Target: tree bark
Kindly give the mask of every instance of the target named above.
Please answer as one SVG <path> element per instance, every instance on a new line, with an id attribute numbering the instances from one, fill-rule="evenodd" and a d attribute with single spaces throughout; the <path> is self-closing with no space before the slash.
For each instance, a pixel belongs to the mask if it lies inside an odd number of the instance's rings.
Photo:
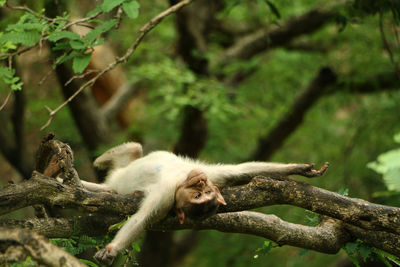
<path id="1" fill-rule="evenodd" d="M 26 254 L 31 256 L 37 262 L 46 266 L 63 267 L 83 267 L 87 265 L 76 258 L 55 245 L 51 244 L 48 240 L 38 234 L 25 229 L 16 229 L 0 228 L 0 244 L 13 244 L 8 249 L 14 249 L 17 247 L 22 246 L 23 250 Z M 5 260 L 5 266 L 8 265 L 6 259 Z"/>
<path id="2" fill-rule="evenodd" d="M 380 243 L 379 247 L 392 253 L 397 252 L 396 248 L 400 239 L 400 208 L 374 204 L 364 200 L 351 198 L 300 182 L 285 178 L 256 177 L 248 184 L 240 186 L 223 188 L 221 191 L 228 205 L 219 208 L 219 218 L 221 225 L 231 225 L 234 220 L 239 221 L 236 230 L 228 227 L 226 231 L 236 232 L 243 228 L 247 233 L 265 236 L 257 233 L 259 227 L 265 227 L 265 222 L 259 224 L 246 221 L 251 219 L 231 219 L 237 217 L 233 212 L 246 210 L 274 204 L 288 204 L 298 206 L 336 219 L 346 223 L 345 229 L 350 229 L 351 234 L 369 243 L 376 242 Z M 0 191 L 0 214 L 5 214 L 20 208 L 37 204 L 44 204 L 55 207 L 64 208 L 78 208 L 87 212 L 107 214 L 111 217 L 110 221 L 116 221 L 116 216 L 132 214 L 136 212 L 143 195 L 139 192 L 129 195 L 122 195 L 106 193 L 93 193 L 79 187 L 62 184 L 51 178 L 35 173 L 33 178 L 18 184 L 8 185 Z M 161 223 L 150 227 L 150 229 L 166 229 L 201 228 L 201 222 L 189 221 L 183 225 L 179 225 L 176 218 L 170 218 Z M 215 216 L 204 221 L 213 229 L 222 230 L 214 220 Z M 284 241 L 276 236 L 270 237 L 278 243 L 297 244 L 292 241 Z M 256 221 L 259 215 L 245 213 L 245 215 Z M 331 246 L 325 246 L 324 251 L 333 250 Z M 341 233 L 337 240 L 342 240 L 345 233 Z M 305 230 L 296 226 L 290 225 L 293 229 L 301 229 Z M 279 223 L 283 227 L 290 227 L 286 224 Z M 302 247 L 309 247 L 305 242 Z M 223 216 L 232 216 L 227 219 Z M 230 215 L 224 215 L 227 211 Z M 249 231 L 254 225 L 254 229 Z"/>

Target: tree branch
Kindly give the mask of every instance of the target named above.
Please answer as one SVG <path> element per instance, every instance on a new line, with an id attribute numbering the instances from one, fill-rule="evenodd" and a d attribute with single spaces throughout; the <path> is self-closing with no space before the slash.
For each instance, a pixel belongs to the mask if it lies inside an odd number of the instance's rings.
<path id="1" fill-rule="evenodd" d="M 285 178 L 258 177 L 253 179 L 249 184 L 241 186 L 224 188 L 220 191 L 229 205 L 220 207 L 220 212 L 241 211 L 276 204 L 288 204 L 298 206 L 321 214 L 326 215 L 369 230 L 385 231 L 400 234 L 400 208 L 374 204 L 363 200 L 351 198 L 300 182 Z M 124 195 L 88 192 L 83 188 L 62 184 L 39 173 L 35 172 L 32 179 L 21 183 L 8 185 L 0 191 L 0 215 L 28 206 L 36 204 L 43 204 L 65 208 L 80 208 L 89 212 L 95 212 L 126 215 L 135 213 L 143 195 L 140 191 L 129 195 Z"/>
<path id="2" fill-rule="evenodd" d="M 270 27 L 261 29 L 255 32 L 240 38 L 234 45 L 227 49 L 221 57 L 220 56 L 219 64 L 224 65 L 235 59 L 243 60 L 248 59 L 255 55 L 268 49 L 287 44 L 295 38 L 304 34 L 311 33 L 319 29 L 338 14 L 334 11 L 321 9 L 314 9 L 298 17 L 292 19 L 282 25 L 271 30 Z"/>
<path id="3" fill-rule="evenodd" d="M 217 214 L 207 219 L 200 221 L 187 220 L 182 226 L 175 218 L 169 217 L 161 221 L 150 226 L 147 230 L 164 231 L 169 231 L 186 229 L 203 230 L 217 230 L 223 232 L 249 234 L 269 239 L 275 242 L 281 246 L 286 245 L 294 246 L 313 250 L 325 253 L 336 253 L 345 243 L 357 238 L 372 246 L 396 255 L 400 255 L 400 236 L 386 232 L 365 230 L 350 224 L 344 224 L 337 220 L 330 218 L 324 218 L 320 224 L 316 226 L 307 226 L 286 222 L 274 215 L 268 215 L 256 212 L 243 211 L 241 212 L 230 212 Z M 84 234 L 90 236 L 96 236 L 103 235 L 108 232 L 108 227 L 113 224 L 118 223 L 123 218 L 113 215 L 95 214 L 91 216 L 81 216 L 73 218 L 57 218 L 20 220 L 16 219 L 0 219 L 0 227 L 21 227 L 29 229 L 34 229 L 40 234 L 50 238 L 58 238 Z"/>
<path id="4" fill-rule="evenodd" d="M 297 97 L 289 110 L 265 137 L 260 137 L 256 150 L 251 157 L 251 160 L 267 160 L 283 143 L 290 134 L 301 124 L 306 113 L 321 96 L 325 93 L 328 86 L 334 84 L 336 81 L 336 75 L 330 68 L 326 67 L 320 70 L 318 74 L 313 80 L 308 87 L 303 90 Z"/>
<path id="5" fill-rule="evenodd" d="M 55 245 L 51 244 L 48 240 L 34 232 L 24 229 L 16 229 L 0 228 L 0 243 L 11 244 L 23 247 L 26 252 L 36 261 L 47 266 L 66 266 L 64 267 L 87 266 L 78 259 L 63 250 Z"/>

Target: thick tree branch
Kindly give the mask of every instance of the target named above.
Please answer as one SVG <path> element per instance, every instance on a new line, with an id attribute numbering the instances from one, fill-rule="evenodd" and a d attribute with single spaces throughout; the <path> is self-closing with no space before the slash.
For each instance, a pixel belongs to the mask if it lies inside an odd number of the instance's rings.
<path id="1" fill-rule="evenodd" d="M 220 191 L 228 199 L 229 205 L 221 208 L 221 211 L 232 211 L 245 210 L 268 205 L 279 204 L 288 204 L 300 207 L 347 222 L 365 229 L 385 231 L 400 234 L 400 208 L 381 205 L 368 202 L 364 200 L 346 197 L 336 193 L 286 178 L 280 178 L 256 177 L 249 184 L 238 187 L 229 187 Z"/>
<path id="2" fill-rule="evenodd" d="M 335 253 L 349 238 L 344 228 L 354 237 L 358 238 L 376 247 L 400 256 L 398 243 L 400 239 L 400 208 L 386 206 L 370 203 L 366 201 L 347 197 L 300 182 L 285 178 L 279 178 L 257 177 L 246 185 L 225 188 L 220 191 L 229 205 L 219 208 L 220 214 L 200 222 L 189 221 L 183 225 L 179 224 L 175 218 L 169 218 L 159 223 L 153 225 L 148 229 L 159 230 L 196 229 L 215 229 L 221 231 L 246 233 L 268 238 L 281 245 L 285 244 L 307 248 L 327 253 Z M 23 207 L 38 204 L 44 204 L 56 207 L 82 209 L 87 212 L 108 214 L 99 216 L 95 215 L 81 218 L 65 219 L 32 219 L 27 221 L 19 220 L 1 220 L 0 225 L 19 226 L 37 229 L 41 233 L 51 237 L 69 236 L 80 232 L 93 235 L 104 234 L 108 226 L 121 220 L 121 216 L 135 213 L 143 195 L 139 192 L 129 195 L 124 195 L 89 192 L 79 187 L 65 185 L 35 172 L 34 177 L 30 180 L 17 184 L 8 185 L 0 191 L 0 215 Z M 241 211 L 274 204 L 289 204 L 305 208 L 346 222 L 345 227 L 336 220 L 328 220 L 317 227 L 309 227 L 287 223 L 274 216 L 248 212 L 231 213 L 235 211 Z"/>
<path id="3" fill-rule="evenodd" d="M 300 182 L 285 178 L 257 177 L 248 184 L 242 186 L 225 188 L 220 191 L 229 205 L 220 207 L 220 212 L 239 211 L 277 204 L 288 204 L 297 206 L 325 215 L 329 216 L 366 229 L 390 232 L 400 234 L 400 208 L 386 206 L 375 204 L 359 199 L 351 198 Z M 5 214 L 20 208 L 36 204 L 44 204 L 52 206 L 67 208 L 80 208 L 89 212 L 99 212 L 113 214 L 122 214 L 126 215 L 135 213 L 137 209 L 143 194 L 139 192 L 129 195 L 108 194 L 88 192 L 83 188 L 65 185 L 38 173 L 34 173 L 34 178 L 21 183 L 8 185 L 0 191 L 0 214 Z"/>
<path id="4" fill-rule="evenodd" d="M 221 57 L 220 56 L 219 64 L 224 65 L 235 59 L 244 60 L 248 59 L 255 55 L 268 49 L 287 44 L 295 38 L 304 34 L 311 33 L 319 29 L 333 18 L 337 13 L 331 10 L 318 9 L 314 9 L 298 17 L 292 19 L 282 25 L 271 30 L 270 27 L 261 29 L 255 32 L 245 36 L 236 41 L 234 45 L 227 49 Z"/>
<path id="5" fill-rule="evenodd" d="M 63 250 L 55 245 L 51 244 L 48 240 L 34 232 L 24 229 L 16 229 L 0 228 L 0 244 L 12 244 L 13 247 L 18 246 L 22 246 L 24 250 L 29 255 L 36 261 L 46 266 L 61 266 L 66 267 L 87 266 L 78 259 Z"/>
<path id="6" fill-rule="evenodd" d="M 330 219 L 324 221 L 319 225 L 315 227 L 300 225 L 286 222 L 274 215 L 267 215 L 256 212 L 243 211 L 218 214 L 202 221 L 197 221 L 189 220 L 182 225 L 174 218 L 170 217 L 149 227 L 149 230 L 166 231 L 187 229 L 202 230 L 209 230 L 211 229 L 225 232 L 249 234 L 266 238 L 272 240 L 281 246 L 288 245 L 310 249 L 326 253 L 336 253 L 346 242 L 350 240 L 350 236 L 345 232 L 340 222 Z M 68 219 L 62 218 L 20 220 L 6 219 L 8 220 L 0 220 L 0 226 L 7 224 L 14 227 L 17 226 L 37 230 L 39 233 L 48 237 L 66 237 L 74 234 L 97 235 L 101 235 L 107 233 L 107 225 L 118 222 L 118 217 L 112 216 L 96 216 Z M 89 229 L 89 226 L 96 228 L 101 230 Z M 101 218 L 106 219 L 101 223 Z M 100 223 L 98 227 L 94 225 Z"/>
<path id="7" fill-rule="evenodd" d="M 202 221 L 189 221 L 181 226 L 174 221 L 170 219 L 163 222 L 150 228 L 155 229 L 163 230 L 194 229 L 199 230 L 212 229 L 224 232 L 250 234 L 266 238 L 275 242 L 281 246 L 288 245 L 310 249 L 326 253 L 337 253 L 344 243 L 350 240 L 350 236 L 343 230 L 339 222 L 332 219 L 326 220 L 316 227 L 307 226 L 286 222 L 274 215 L 266 215 L 258 212 L 243 211 L 237 212 L 221 213 Z"/>
<path id="8" fill-rule="evenodd" d="M 108 231 L 108 227 L 123 220 L 123 216 L 99 214 L 93 214 L 89 216 L 83 216 L 68 218 L 41 218 L 19 219 L 0 219 L 0 227 L 24 228 L 37 231 L 36 232 L 49 238 L 64 238 L 78 235 L 99 236 L 105 235 Z"/>
<path id="9" fill-rule="evenodd" d="M 12 132 L 6 127 L 2 127 L 0 130 L 0 150 L 4 156 L 10 163 L 25 179 L 29 178 L 33 169 L 33 164 L 31 160 L 31 155 L 27 152 L 26 145 L 26 138 L 24 134 L 24 114 L 26 98 L 24 90 L 13 92 L 13 110 L 11 115 L 10 115 L 12 123 Z M 6 125 L 9 123 L 9 114 L 3 112 L 0 116 L 0 125 Z"/>
<path id="10" fill-rule="evenodd" d="M 268 238 L 282 245 L 287 244 L 311 249 L 327 253 L 335 253 L 346 242 L 355 237 L 395 255 L 400 255 L 398 246 L 400 230 L 400 208 L 385 206 L 347 197 L 301 182 L 297 182 L 288 178 L 255 177 L 250 183 L 241 186 L 222 188 L 221 192 L 229 205 L 220 207 L 219 214 L 203 221 L 189 221 L 182 225 L 178 224 L 176 218 L 168 218 L 149 227 L 154 230 L 195 229 L 215 229 L 220 231 L 246 233 Z M 81 232 L 93 234 L 105 233 L 107 226 L 121 220 L 120 216 L 134 214 L 137 210 L 144 193 L 138 192 L 128 195 L 89 192 L 74 181 L 79 178 L 72 165 L 73 157 L 71 149 L 63 143 L 52 139 L 55 135 L 49 134 L 44 139 L 38 151 L 36 168 L 49 176 L 65 178 L 63 184 L 52 178 L 35 171 L 30 180 L 17 184 L 11 184 L 0 190 L 0 215 L 20 208 L 39 204 L 51 207 L 68 208 L 78 208 L 95 215 L 68 219 L 47 218 L 24 220 L 0 220 L 0 225 L 19 226 L 38 230 L 49 236 L 69 236 Z M 287 223 L 275 217 L 251 212 L 231 213 L 276 204 L 288 204 L 301 207 L 336 219 L 326 219 L 317 227 L 309 227 Z M 302 175 L 311 175 L 308 169 L 298 172 Z M 88 227 L 95 225 L 94 229 L 88 231 Z M 321 173 L 326 169 L 326 164 L 320 171 Z M 108 215 L 97 215 L 99 213 Z"/>
<path id="11" fill-rule="evenodd" d="M 313 80 L 308 87 L 303 90 L 297 97 L 287 113 L 282 118 L 265 137 L 260 137 L 256 150 L 251 157 L 251 160 L 267 160 L 283 143 L 292 132 L 301 124 L 306 113 L 321 96 L 325 93 L 328 86 L 334 84 L 336 81 L 336 75 L 330 68 L 326 67 L 320 70 L 318 74 Z"/>
<path id="12" fill-rule="evenodd" d="M 400 236 L 396 234 L 389 233 L 381 231 L 371 231 L 363 229 L 359 227 L 353 226 L 355 225 L 346 224 L 345 229 L 355 238 L 357 238 L 363 241 L 372 247 L 375 247 L 388 252 L 392 254 L 400 257 Z"/>
<path id="13" fill-rule="evenodd" d="M 400 236 L 395 234 L 379 231 L 371 231 L 367 230 L 329 218 L 324 218 L 320 224 L 314 227 L 301 225 L 287 222 L 282 220 L 274 215 L 268 215 L 256 212 L 243 211 L 241 212 L 235 212 L 221 213 L 201 221 L 196 221 L 188 220 L 182 225 L 174 218 L 170 217 L 149 227 L 148 230 L 163 231 L 167 231 L 187 229 L 202 230 L 216 230 L 224 232 L 249 234 L 266 238 L 275 242 L 281 246 L 288 245 L 310 249 L 325 253 L 336 253 L 345 243 L 357 238 L 372 246 L 396 255 L 400 255 Z M 9 219 L 0 219 L 0 227 L 21 227 L 29 229 L 34 229 L 40 234 L 50 238 L 58 238 L 84 234 L 91 236 L 97 236 L 106 234 L 109 226 L 118 222 L 123 218 L 112 215 L 94 215 L 90 216 L 83 216 L 72 218 L 29 219 L 25 220 Z"/>

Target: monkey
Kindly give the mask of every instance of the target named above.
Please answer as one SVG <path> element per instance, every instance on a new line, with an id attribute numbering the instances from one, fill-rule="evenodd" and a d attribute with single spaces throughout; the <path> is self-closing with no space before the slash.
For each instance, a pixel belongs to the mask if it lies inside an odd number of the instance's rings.
<path id="1" fill-rule="evenodd" d="M 309 177 L 321 176 L 327 168 L 327 163 L 319 170 L 314 170 L 314 164 L 292 164 L 257 162 L 247 162 L 235 165 L 229 164 L 210 164 L 184 157 L 165 151 L 154 151 L 143 157 L 142 145 L 135 142 L 129 142 L 108 150 L 94 161 L 94 166 L 101 169 L 110 169 L 104 183 L 100 184 L 82 181 L 82 185 L 86 190 L 96 192 L 115 192 L 119 194 L 129 194 L 135 191 L 144 191 L 144 197 L 137 212 L 131 216 L 107 246 L 96 253 L 94 257 L 98 261 L 105 264 L 111 264 L 117 255 L 139 237 L 149 224 L 156 222 L 166 217 L 171 210 L 175 213 L 180 224 L 184 223 L 187 218 L 194 219 L 203 219 L 215 214 L 220 205 L 227 205 L 219 189 L 227 185 L 248 182 L 256 175 L 275 176 L 285 176 L 297 174 Z"/>

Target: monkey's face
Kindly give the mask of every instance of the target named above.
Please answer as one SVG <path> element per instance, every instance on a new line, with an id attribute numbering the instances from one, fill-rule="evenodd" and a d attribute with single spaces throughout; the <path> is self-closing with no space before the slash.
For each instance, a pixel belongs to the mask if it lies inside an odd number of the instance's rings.
<path id="1" fill-rule="evenodd" d="M 197 219 L 204 218 L 214 214 L 220 204 L 226 205 L 224 199 L 215 185 L 208 179 L 203 171 L 194 168 L 188 175 L 186 180 L 180 185 L 178 187 L 175 193 L 175 204 L 174 209 L 180 223 L 182 224 L 186 217 Z"/>

